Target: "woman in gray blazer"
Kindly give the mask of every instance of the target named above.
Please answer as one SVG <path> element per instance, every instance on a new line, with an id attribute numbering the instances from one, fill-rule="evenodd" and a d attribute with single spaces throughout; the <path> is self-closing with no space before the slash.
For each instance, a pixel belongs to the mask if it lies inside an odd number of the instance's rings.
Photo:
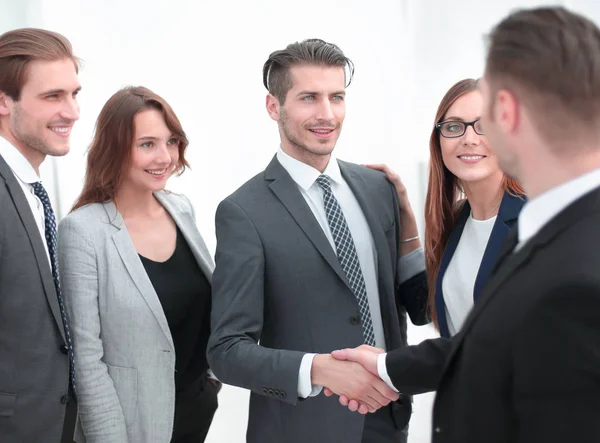
<path id="1" fill-rule="evenodd" d="M 95 135 L 88 153 L 85 185 L 72 211 L 59 225 L 59 254 L 64 297 L 70 319 L 74 349 L 79 417 L 75 438 L 77 442 L 98 443 L 203 443 L 217 405 L 218 382 L 207 379 L 206 346 L 210 330 L 210 285 L 213 261 L 196 227 L 193 209 L 187 197 L 163 190 L 168 179 L 173 173 L 181 174 L 187 165 L 184 155 L 188 142 L 179 121 L 170 106 L 161 98 L 146 88 L 133 87 L 120 90 L 107 101 L 98 118 Z"/>

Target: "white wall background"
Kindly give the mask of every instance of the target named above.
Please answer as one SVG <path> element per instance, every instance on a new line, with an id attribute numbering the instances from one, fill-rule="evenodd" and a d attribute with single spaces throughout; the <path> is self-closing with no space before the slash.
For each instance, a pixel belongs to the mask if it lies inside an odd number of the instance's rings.
<path id="1" fill-rule="evenodd" d="M 214 212 L 219 201 L 265 167 L 279 145 L 276 124 L 265 114 L 261 67 L 271 52 L 299 39 L 318 37 L 338 44 L 356 64 L 356 77 L 348 91 L 346 124 L 336 150 L 338 157 L 359 163 L 386 162 L 402 175 L 417 214 L 423 214 L 424 173 L 428 155 L 428 139 L 437 104 L 450 85 L 463 77 L 479 77 L 482 73 L 484 52 L 483 35 L 511 9 L 541 5 L 539 1 L 415 0 L 307 0 L 294 2 L 283 0 L 228 0 L 214 1 L 169 0 L 0 0 L 0 32 L 23 26 L 41 27 L 61 32 L 70 39 L 77 54 L 85 61 L 80 77 L 84 89 L 80 95 L 81 119 L 73 132 L 72 150 L 68 157 L 47 161 L 42 170 L 59 216 L 67 212 L 80 191 L 85 165 L 85 155 L 99 110 L 112 93 L 124 85 L 145 85 L 164 97 L 175 109 L 191 142 L 187 152 L 192 169 L 170 183 L 170 188 L 188 194 L 196 208 L 199 229 L 214 252 Z M 207 443 L 244 442 L 248 396 L 244 390 L 226 386 L 220 396 L 220 404 Z M 430 418 L 433 393 L 415 397 L 410 443 L 422 443 L 430 440 Z M 600 0 L 574 1 L 544 2 L 569 6 L 600 23 Z M 435 335 L 431 327 L 410 327 L 409 336 L 413 344 Z"/>

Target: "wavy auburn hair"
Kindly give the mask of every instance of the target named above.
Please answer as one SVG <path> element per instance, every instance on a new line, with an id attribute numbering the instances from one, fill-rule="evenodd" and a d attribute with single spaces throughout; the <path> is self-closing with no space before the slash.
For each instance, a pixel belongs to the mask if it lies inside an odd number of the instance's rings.
<path id="1" fill-rule="evenodd" d="M 162 113 L 166 125 L 178 140 L 179 160 L 174 170 L 175 174 L 181 174 L 189 165 L 184 156 L 188 140 L 176 115 L 168 103 L 162 98 L 145 87 L 125 87 L 113 95 L 102 108 L 97 120 L 94 136 L 88 152 L 85 180 L 83 190 L 73 206 L 73 210 L 91 203 L 105 202 L 113 199 L 131 165 L 132 148 L 135 134 L 134 120 L 136 115 L 141 111 L 154 109 Z"/>
<path id="2" fill-rule="evenodd" d="M 464 202 L 463 195 L 458 178 L 448 170 L 444 164 L 441 151 L 440 134 L 435 125 L 443 121 L 449 109 L 457 99 L 468 93 L 478 90 L 478 79 L 464 79 L 453 85 L 447 92 L 439 104 L 429 142 L 430 154 L 428 185 L 425 206 L 425 258 L 429 292 L 428 297 L 428 308 L 430 316 L 439 331 L 439 327 L 435 303 L 436 289 L 436 281 L 440 263 L 451 233 L 455 226 L 459 214 Z M 504 191 L 516 195 L 523 195 L 524 191 L 520 184 L 514 179 L 504 176 L 501 186 Z"/>

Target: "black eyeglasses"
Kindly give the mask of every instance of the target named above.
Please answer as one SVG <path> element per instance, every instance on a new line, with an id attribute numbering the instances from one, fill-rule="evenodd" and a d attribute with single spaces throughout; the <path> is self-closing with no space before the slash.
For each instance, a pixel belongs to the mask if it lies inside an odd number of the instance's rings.
<path id="1" fill-rule="evenodd" d="M 460 137 L 464 135 L 468 126 L 472 126 L 475 132 L 480 135 L 485 135 L 483 125 L 480 119 L 471 122 L 455 121 L 447 121 L 436 124 L 436 127 L 439 131 L 442 136 L 446 138 L 455 138 Z"/>

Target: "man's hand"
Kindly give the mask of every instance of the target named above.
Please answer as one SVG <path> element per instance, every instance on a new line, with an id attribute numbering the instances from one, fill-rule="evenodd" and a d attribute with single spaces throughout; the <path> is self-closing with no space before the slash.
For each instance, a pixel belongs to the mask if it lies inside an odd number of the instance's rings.
<path id="1" fill-rule="evenodd" d="M 331 352 L 331 355 L 337 360 L 346 361 L 350 361 L 358 363 L 370 373 L 379 379 L 377 367 L 377 361 L 378 355 L 384 352 L 382 349 L 376 348 L 366 345 L 362 345 L 354 349 L 345 349 Z M 348 407 L 352 412 L 357 411 L 362 414 L 366 413 L 365 411 L 374 412 L 369 409 L 367 405 L 361 402 L 360 399 L 342 394 L 338 394 L 340 404 Z M 324 392 L 326 396 L 330 396 L 336 393 L 327 387 L 325 387 Z"/>
<path id="2" fill-rule="evenodd" d="M 311 373 L 312 384 L 326 387 L 328 392 L 356 400 L 356 410 L 363 414 L 374 411 L 398 399 L 398 394 L 388 387 L 386 383 L 368 371 L 357 362 L 336 360 L 331 355 L 321 354 L 314 357 Z"/>

